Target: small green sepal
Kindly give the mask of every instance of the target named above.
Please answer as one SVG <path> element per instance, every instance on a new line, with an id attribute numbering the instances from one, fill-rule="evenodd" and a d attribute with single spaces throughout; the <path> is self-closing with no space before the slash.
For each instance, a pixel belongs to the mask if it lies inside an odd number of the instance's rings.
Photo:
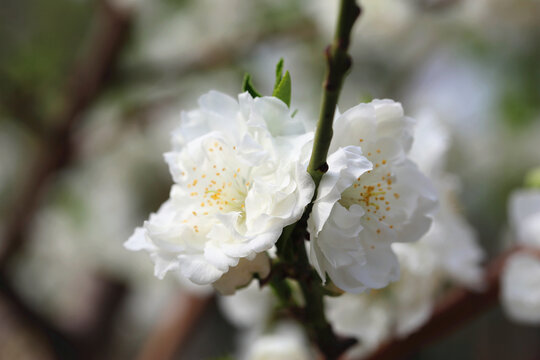
<path id="1" fill-rule="evenodd" d="M 287 71 L 283 77 L 281 79 L 279 83 L 277 83 L 274 89 L 272 96 L 274 96 L 278 98 L 288 105 L 286 106 L 290 106 L 291 96 L 291 80 L 289 72 Z"/>
<path id="2" fill-rule="evenodd" d="M 242 85 L 242 90 L 243 92 L 247 91 L 253 98 L 261 97 L 262 96 L 254 87 L 251 82 L 251 78 L 250 74 L 246 73 L 243 80 Z"/>
<path id="3" fill-rule="evenodd" d="M 276 75 L 276 79 L 275 83 L 274 90 L 276 89 L 278 84 L 281 82 L 283 75 L 284 60 L 285 59 L 281 58 L 276 65 L 276 72 L 275 70 Z"/>

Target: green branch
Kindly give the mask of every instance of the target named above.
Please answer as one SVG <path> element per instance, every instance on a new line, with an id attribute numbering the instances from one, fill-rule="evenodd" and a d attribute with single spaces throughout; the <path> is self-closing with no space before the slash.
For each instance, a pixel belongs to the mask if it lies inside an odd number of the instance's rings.
<path id="1" fill-rule="evenodd" d="M 356 343 L 355 339 L 341 339 L 337 337 L 325 316 L 323 299 L 325 291 L 321 284 L 321 280 L 309 263 L 304 242 L 306 235 L 307 220 L 312 208 L 312 202 L 306 208 L 300 221 L 285 228 L 277 244 L 279 258 L 288 268 L 293 270 L 283 276 L 272 276 L 270 284 L 280 299 L 282 304 L 291 304 L 292 293 L 285 287 L 286 277 L 296 279 L 300 285 L 300 289 L 305 300 L 305 305 L 296 314 L 312 341 L 316 344 L 327 359 L 336 359 L 349 348 Z M 335 111 L 344 79 L 350 69 L 352 61 L 347 52 L 350 42 L 352 27 L 360 13 L 360 9 L 354 0 L 341 0 L 334 42 L 326 49 L 327 68 L 325 80 L 323 86 L 323 93 L 320 114 L 316 129 L 312 154 L 307 171 L 312 176 L 317 189 L 323 175 L 329 169 L 326 161 L 333 133 L 332 128 Z"/>
<path id="2" fill-rule="evenodd" d="M 318 186 L 324 173 L 329 169 L 326 160 L 333 134 L 333 122 L 336 108 L 343 82 L 352 64 L 351 56 L 347 53 L 350 43 L 352 28 L 361 11 L 355 0 L 341 0 L 335 34 L 333 42 L 325 51 L 327 66 L 323 90 L 320 113 L 315 132 L 312 153 L 307 170 L 313 179 L 315 184 L 314 198 L 316 197 Z M 300 222 L 286 227 L 277 242 L 278 254 L 289 252 L 291 245 L 289 239 L 299 223 L 306 222 L 312 209 L 312 202 L 306 208 Z"/>
<path id="3" fill-rule="evenodd" d="M 351 56 L 347 53 L 350 43 L 352 28 L 361 11 L 355 0 L 341 0 L 335 34 L 333 42 L 325 51 L 327 66 L 325 78 L 323 85 L 323 93 L 319 118 L 317 124 L 314 139 L 314 143 L 310 160 L 307 170 L 313 179 L 316 186 L 314 196 L 316 196 L 318 187 L 322 177 L 328 169 L 326 160 L 333 134 L 333 120 L 343 82 L 352 64 Z M 298 223 L 287 226 L 277 243 L 278 254 L 289 253 L 291 244 L 289 239 Z M 306 221 L 312 209 L 312 203 L 305 208 L 301 223 Z"/>
<path id="4" fill-rule="evenodd" d="M 273 277 L 271 285 L 283 304 L 291 303 L 292 294 L 284 289 L 282 283 L 287 281 L 285 277 L 296 279 L 300 285 L 300 289 L 305 300 L 305 306 L 296 314 L 312 341 L 316 344 L 327 359 L 336 359 L 349 348 L 357 342 L 353 339 L 340 339 L 334 332 L 324 313 L 324 289 L 321 284 L 321 280 L 309 263 L 304 243 L 306 232 L 307 219 L 311 211 L 312 204 L 308 204 L 300 221 L 285 228 L 277 243 L 279 259 L 295 271 L 280 278 Z M 347 52 L 349 47 L 353 25 L 360 14 L 360 9 L 354 0 L 340 0 L 339 14 L 333 43 L 326 50 L 327 69 L 324 83 L 320 114 L 315 135 L 311 157 L 307 171 L 312 177 L 317 190 L 322 177 L 328 169 L 326 159 L 332 138 L 332 126 L 335 112 L 344 79 L 351 67 L 351 58 Z"/>
<path id="5" fill-rule="evenodd" d="M 323 89 L 324 89 L 320 113 L 315 134 L 313 150 L 308 168 L 308 171 L 313 178 L 317 188 L 323 175 L 327 170 L 326 160 L 333 133 L 332 127 L 335 111 L 344 79 L 351 67 L 352 62 L 348 53 L 347 53 L 350 42 L 352 27 L 360 13 L 360 9 L 354 0 L 341 0 L 337 25 L 333 42 L 326 50 L 327 68 Z"/>

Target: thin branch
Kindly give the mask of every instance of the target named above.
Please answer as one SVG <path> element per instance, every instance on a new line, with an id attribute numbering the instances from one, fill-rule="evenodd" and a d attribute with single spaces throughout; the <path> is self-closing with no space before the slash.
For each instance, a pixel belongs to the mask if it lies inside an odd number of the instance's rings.
<path id="1" fill-rule="evenodd" d="M 121 12 L 105 1 L 101 1 L 97 27 L 90 42 L 89 55 L 85 57 L 85 61 L 78 65 L 69 80 L 69 84 L 66 94 L 66 106 L 57 118 L 45 123 L 58 124 L 56 129 L 50 133 L 45 142 L 45 147 L 36 161 L 33 173 L 28 177 L 29 181 L 25 185 L 20 197 L 14 204 L 11 218 L 7 222 L 0 251 L 0 268 L 5 267 L 8 261 L 26 241 L 30 224 L 38 208 L 39 201 L 50 178 L 68 164 L 74 151 L 74 146 L 72 136 L 74 126 L 89 105 L 96 99 L 106 82 L 107 77 L 111 71 L 121 50 L 125 45 L 131 21 L 129 16 L 125 12 Z"/>
<path id="2" fill-rule="evenodd" d="M 500 278 L 504 269 L 504 265 L 509 256 L 520 249 L 512 248 L 492 260 L 487 267 L 485 273 L 485 288 L 480 292 L 473 292 L 465 288 L 459 287 L 452 290 L 438 303 L 429 321 L 413 333 L 404 338 L 391 340 L 381 345 L 376 352 L 365 360 L 382 360 L 402 358 L 443 337 L 489 309 L 498 302 L 500 287 Z"/>
<path id="3" fill-rule="evenodd" d="M 76 352 L 74 345 L 74 339 L 57 326 L 32 309 L 20 296 L 15 289 L 12 284 L 3 273 L 0 273 L 0 292 L 4 301 L 10 306 L 10 310 L 16 314 L 18 320 L 32 328 L 37 330 L 42 337 L 47 341 L 56 358 L 75 358 Z"/>
<path id="4" fill-rule="evenodd" d="M 88 309 L 85 314 L 83 321 L 77 324 L 75 328 L 65 329 L 74 339 L 78 354 L 77 359 L 100 359 L 107 358 L 107 351 L 110 347 L 114 329 L 122 307 L 128 295 L 128 287 L 123 280 L 118 279 L 98 273 L 94 278 L 96 285 L 96 291 L 93 292 L 92 298 L 88 299 Z"/>
<path id="5" fill-rule="evenodd" d="M 87 299 L 88 304 L 93 303 L 93 306 L 86 315 L 87 321 L 78 324 L 74 324 L 69 328 L 59 326 L 49 319 L 33 309 L 18 293 L 4 273 L 0 272 L 0 292 L 2 296 L 1 300 L 5 302 L 21 323 L 35 330 L 46 341 L 57 359 L 87 359 L 102 358 L 104 354 L 98 353 L 105 349 L 115 322 L 118 311 L 127 293 L 127 287 L 121 282 L 108 278 L 96 277 L 99 288 L 94 297 Z"/>
<path id="6" fill-rule="evenodd" d="M 103 338 L 111 328 L 114 314 L 122 302 L 126 287 L 119 284 L 112 284 L 108 281 L 102 281 L 103 291 L 95 312 L 91 317 L 96 320 L 88 326 L 73 333 L 59 327 L 32 309 L 17 292 L 8 279 L 8 262 L 27 241 L 29 228 L 47 186 L 53 176 L 68 165 L 75 148 L 72 137 L 77 122 L 90 104 L 97 98 L 103 88 L 121 50 L 125 45 L 131 21 L 129 14 L 120 11 L 105 1 L 100 1 L 96 30 L 91 38 L 88 56 L 77 66 L 69 79 L 64 110 L 56 118 L 43 123 L 51 123 L 57 126 L 54 130 L 40 133 L 45 136 L 44 148 L 37 158 L 33 173 L 29 176 L 19 199 L 14 203 L 11 217 L 7 222 L 0 249 L 0 293 L 3 300 L 7 301 L 20 320 L 36 329 L 47 339 L 58 358 L 80 358 L 85 354 L 96 353 L 89 350 L 104 343 Z"/>
<path id="7" fill-rule="evenodd" d="M 357 342 L 353 339 L 341 339 L 334 332 L 325 315 L 323 298 L 324 292 L 320 279 L 309 263 L 304 243 L 307 217 L 311 211 L 311 205 L 308 205 L 300 221 L 285 228 L 277 243 L 279 257 L 287 264 L 295 265 L 296 272 L 288 276 L 298 281 L 305 303 L 304 307 L 297 310 L 297 316 L 311 339 L 317 346 L 326 359 L 337 359 L 350 347 Z M 328 169 L 326 160 L 333 134 L 332 127 L 336 108 L 343 82 L 351 66 L 352 62 L 348 50 L 353 25 L 360 14 L 360 9 L 354 0 L 341 0 L 340 5 L 334 40 L 331 46 L 326 49 L 327 70 L 324 83 L 320 114 L 315 134 L 312 154 L 307 170 L 313 179 L 316 189 L 322 177 Z M 282 302 L 286 304 L 290 302 L 288 293 L 280 284 L 286 281 L 284 277 L 272 279 L 270 283 Z"/>
<path id="8" fill-rule="evenodd" d="M 326 160 L 333 134 L 333 120 L 343 82 L 352 65 L 352 61 L 348 51 L 350 43 L 352 28 L 361 11 L 355 0 L 341 0 L 333 43 L 326 49 L 325 53 L 327 68 L 324 82 L 320 113 L 315 132 L 313 149 L 307 170 L 315 182 L 315 196 L 322 177 L 328 169 Z M 290 253 L 292 244 L 289 240 L 300 224 L 306 222 L 312 208 L 312 204 L 308 204 L 300 221 L 285 228 L 277 243 L 278 253 L 282 256 Z"/>
<path id="9" fill-rule="evenodd" d="M 332 138 L 333 132 L 332 126 L 335 112 L 343 82 L 352 65 L 352 61 L 350 56 L 347 52 L 349 47 L 352 28 L 361 11 L 354 0 L 342 0 L 340 3 L 339 15 L 334 38 L 332 45 L 328 47 L 325 53 L 327 61 L 327 70 L 323 88 L 324 89 L 320 113 L 315 134 L 313 150 L 308 168 L 308 171 L 313 178 L 317 187 L 327 168 L 326 159 Z"/>

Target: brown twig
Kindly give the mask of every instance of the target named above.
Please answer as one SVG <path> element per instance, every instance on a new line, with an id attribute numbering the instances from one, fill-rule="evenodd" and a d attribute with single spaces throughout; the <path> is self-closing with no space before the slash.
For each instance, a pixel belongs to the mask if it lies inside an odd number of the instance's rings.
<path id="1" fill-rule="evenodd" d="M 474 292 L 462 287 L 453 289 L 437 304 L 429 321 L 416 331 L 405 338 L 393 339 L 381 345 L 376 352 L 365 360 L 382 360 L 402 358 L 441 338 L 490 308 L 498 302 L 500 287 L 500 279 L 506 261 L 510 255 L 518 251 L 517 246 L 501 254 L 491 261 L 486 268 L 485 275 L 485 288 L 480 292 Z"/>
<path id="2" fill-rule="evenodd" d="M 100 352 L 104 349 L 116 318 L 115 314 L 123 302 L 128 289 L 123 283 L 113 279 L 105 278 L 100 276 L 96 277 L 99 288 L 94 297 L 88 299 L 88 303 L 93 305 L 85 316 L 87 320 L 73 326 L 68 329 L 58 325 L 32 308 L 18 293 L 11 282 L 4 274 L 0 272 L 0 291 L 3 300 L 15 314 L 20 322 L 37 332 L 46 341 L 57 359 L 86 359 L 103 358 Z"/>
<path id="3" fill-rule="evenodd" d="M 2 295 L 2 300 L 10 306 L 10 310 L 16 314 L 18 320 L 32 328 L 38 330 L 40 335 L 47 341 L 56 358 L 74 358 L 76 353 L 73 339 L 57 326 L 37 312 L 32 309 L 20 296 L 15 289 L 10 281 L 6 278 L 4 274 L 0 273 L 0 291 Z"/>
<path id="4" fill-rule="evenodd" d="M 117 318 L 120 313 L 119 310 L 123 305 L 128 293 L 128 288 L 123 280 L 114 278 L 100 274 L 94 277 L 96 287 L 94 292 L 92 298 L 88 299 L 88 308 L 85 314 L 83 321 L 66 330 L 73 339 L 77 352 L 77 359 L 100 359 L 107 358 L 107 351 L 110 347 L 112 335 Z"/>
<path id="5" fill-rule="evenodd" d="M 57 126 L 51 131 L 39 133 L 44 136 L 42 152 L 37 156 L 33 171 L 24 185 L 20 198 L 15 202 L 4 232 L 0 250 L 0 292 L 2 299 L 8 303 L 21 321 L 39 331 L 49 344 L 58 358 L 80 358 L 87 354 L 95 353 L 86 350 L 97 348 L 104 343 L 104 337 L 112 326 L 113 314 L 121 303 L 126 289 L 124 285 L 107 280 L 99 282 L 102 287 L 95 311 L 91 316 L 96 321 L 87 323 L 85 328 L 81 328 L 72 333 L 68 332 L 41 315 L 29 306 L 12 285 L 8 278 L 8 262 L 26 242 L 30 226 L 46 188 L 53 176 L 69 164 L 75 149 L 72 137 L 76 123 L 88 107 L 98 96 L 103 88 L 121 50 L 126 42 L 131 22 L 129 14 L 119 10 L 104 0 L 99 3 L 98 20 L 84 61 L 80 62 L 69 79 L 64 109 L 56 118 L 43 123 L 51 123 Z"/>
<path id="6" fill-rule="evenodd" d="M 165 310 L 162 317 L 150 335 L 137 358 L 139 360 L 165 360 L 172 359 L 174 354 L 184 345 L 190 334 L 190 331 L 198 321 L 211 301 L 211 297 L 204 298 L 180 293 Z"/>
<path id="7" fill-rule="evenodd" d="M 14 204 L 11 217 L 8 221 L 0 250 L 0 268 L 4 268 L 11 257 L 25 242 L 30 224 L 38 207 L 39 201 L 51 177 L 67 165 L 74 152 L 72 134 L 76 123 L 92 101 L 96 99 L 106 82 L 107 77 L 111 71 L 121 50 L 126 42 L 128 31 L 130 27 L 130 17 L 125 12 L 121 12 L 106 1 L 101 1 L 98 22 L 89 47 L 89 54 L 76 68 L 69 80 L 66 96 L 65 107 L 58 117 L 47 123 L 57 124 L 56 128 L 48 134 L 44 142 L 44 148 L 36 161 L 33 171 L 24 187 L 20 197 Z"/>

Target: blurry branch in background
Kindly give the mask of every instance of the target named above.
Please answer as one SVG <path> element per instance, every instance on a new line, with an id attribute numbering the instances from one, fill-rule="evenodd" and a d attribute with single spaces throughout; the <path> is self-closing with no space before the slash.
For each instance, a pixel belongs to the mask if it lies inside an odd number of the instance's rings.
<path id="1" fill-rule="evenodd" d="M 73 339 L 77 350 L 76 359 L 99 359 L 106 358 L 109 347 L 117 317 L 120 315 L 120 310 L 128 293 L 128 288 L 123 281 L 113 278 L 104 276 L 100 274 L 94 275 L 95 287 L 92 298 L 88 299 L 90 309 L 84 315 L 77 324 L 70 324 L 74 327 L 66 328 Z"/>
<path id="2" fill-rule="evenodd" d="M 198 51 L 188 54 L 180 61 L 160 66 L 156 66 L 148 63 L 140 63 L 129 66 L 124 64 L 114 72 L 114 77 L 108 85 L 113 88 L 119 87 L 127 89 L 139 84 L 153 84 L 157 81 L 164 82 L 168 81 L 175 82 L 189 74 L 230 66 L 247 57 L 261 42 L 277 40 L 284 38 L 294 38 L 300 40 L 306 40 L 313 39 L 317 33 L 317 29 L 312 20 L 306 18 L 277 27 L 265 28 L 253 33 L 248 34 L 242 33 L 236 38 L 225 42 L 221 41 L 209 45 Z M 129 102 L 124 108 L 123 119 L 129 119 L 129 123 L 124 126 L 145 126 L 150 122 L 155 121 L 154 112 L 178 103 L 179 94 L 173 93 L 168 95 L 136 97 L 136 101 Z M 125 127 L 112 129 L 112 131 L 123 131 Z M 116 139 L 116 136 L 110 136 L 110 139 Z"/>
<path id="3" fill-rule="evenodd" d="M 97 97 L 104 86 L 120 52 L 126 42 L 130 26 L 130 17 L 126 12 L 121 12 L 105 1 L 100 1 L 98 22 L 86 55 L 70 77 L 66 93 L 65 108 L 51 123 L 55 124 L 55 128 L 43 134 L 42 144 L 43 149 L 38 155 L 32 172 L 19 197 L 13 205 L 11 215 L 7 222 L 0 250 L 0 269 L 4 269 L 9 260 L 25 242 L 30 225 L 38 207 L 39 201 L 48 182 L 52 176 L 63 168 L 67 166 L 75 151 L 72 135 L 76 124 L 86 109 Z"/>
<path id="4" fill-rule="evenodd" d="M 38 335 L 46 341 L 55 358 L 62 359 L 92 359 L 101 358 L 105 354 L 100 353 L 106 346 L 120 307 L 127 292 L 126 286 L 117 280 L 104 278 L 100 276 L 95 276 L 96 288 L 93 297 L 87 299 L 88 304 L 92 304 L 90 311 L 84 314 L 83 318 L 76 324 L 71 324 L 69 328 L 57 325 L 37 312 L 19 296 L 9 279 L 0 273 L 0 292 L 3 300 L 9 305 L 11 310 L 22 324 L 37 332 Z"/>
<path id="5" fill-rule="evenodd" d="M 43 135 L 46 131 L 43 124 L 39 121 L 39 112 L 36 105 L 35 96 L 28 91 L 24 89 L 25 88 L 8 77 L 0 73 L 0 80 L 12 90 L 5 96 L 0 99 L 0 105 L 9 110 L 7 111 L 17 119 L 17 124 L 22 126 L 32 135 L 38 137 Z"/>
<path id="6" fill-rule="evenodd" d="M 489 309 L 498 303 L 499 299 L 501 277 L 506 260 L 520 248 L 514 247 L 499 255 L 488 264 L 485 270 L 485 288 L 478 292 L 474 292 L 462 287 L 453 288 L 438 302 L 429 321 L 407 337 L 391 340 L 381 345 L 376 352 L 369 356 L 364 360 L 385 360 L 402 358 L 442 338 Z"/>
<path id="7" fill-rule="evenodd" d="M 158 321 L 154 329 L 143 346 L 141 351 L 137 358 L 139 360 L 163 360 L 172 359 L 175 354 L 179 352 L 193 333 L 193 329 L 199 321 L 202 315 L 212 300 L 212 297 L 200 297 L 181 292 L 176 296 L 168 307 L 163 310 L 161 319 Z"/>
<path id="8" fill-rule="evenodd" d="M 248 33 L 244 32 L 229 40 L 215 42 L 204 47 L 200 50 L 184 56 L 180 60 L 176 59 L 171 63 L 162 64 L 158 66 L 143 62 L 121 69 L 117 75 L 119 86 L 133 87 L 133 83 L 147 83 L 152 80 L 176 81 L 181 77 L 194 72 L 209 70 L 213 68 L 229 66 L 236 64 L 262 43 L 276 39 L 291 38 L 302 40 L 311 39 L 317 35 L 317 27 L 310 18 L 302 18 L 277 27 L 267 27 Z"/>
<path id="9" fill-rule="evenodd" d="M 76 150 L 73 134 L 77 123 L 88 107 L 98 96 L 106 84 L 107 79 L 127 39 L 131 22 L 130 14 L 120 11 L 106 1 L 100 1 L 96 28 L 90 40 L 87 54 L 74 70 L 67 87 L 64 109 L 54 121 L 40 123 L 52 123 L 56 127 L 47 131 L 39 131 L 42 149 L 38 155 L 32 172 L 19 197 L 12 206 L 13 210 L 7 222 L 0 250 L 0 295 L 5 302 L 9 304 L 22 322 L 40 332 L 44 339 L 49 340 L 49 344 L 56 355 L 61 358 L 86 356 L 91 357 L 104 344 L 113 321 L 127 289 L 124 285 L 117 281 L 100 277 L 96 279 L 98 289 L 95 298 L 88 299 L 88 303 L 95 306 L 85 320 L 73 327 L 68 331 L 57 326 L 33 310 L 16 291 L 8 277 L 8 262 L 22 248 L 28 237 L 28 233 L 42 197 L 51 178 L 68 165 Z"/>
<path id="10" fill-rule="evenodd" d="M 72 358 L 74 354 L 74 349 L 72 345 L 74 342 L 65 332 L 35 311 L 21 298 L 14 288 L 11 282 L 2 274 L 0 274 L 0 292 L 2 296 L 2 301 L 6 302 L 10 307 L 10 311 L 14 313 L 19 321 L 34 330 L 37 330 L 39 335 L 46 341 L 53 352 L 57 359 L 69 352 Z"/>

